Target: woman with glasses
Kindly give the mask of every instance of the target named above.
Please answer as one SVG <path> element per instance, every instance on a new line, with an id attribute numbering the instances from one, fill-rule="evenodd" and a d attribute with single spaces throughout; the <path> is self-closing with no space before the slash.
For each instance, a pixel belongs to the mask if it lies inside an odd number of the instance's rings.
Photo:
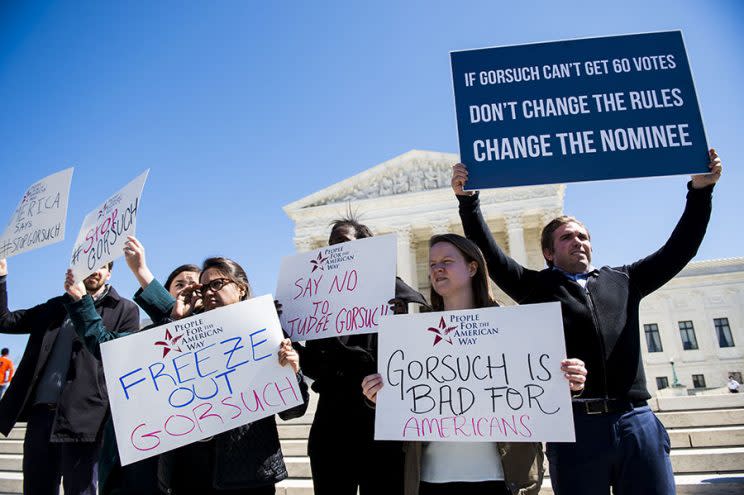
<path id="1" fill-rule="evenodd" d="M 543 476 L 543 453 L 541 443 L 449 442 L 407 442 L 405 465 L 405 495 L 532 495 L 539 492 Z M 429 274 L 431 285 L 431 304 L 435 311 L 461 310 L 497 306 L 489 285 L 487 268 L 481 251 L 474 243 L 463 237 L 455 234 L 436 235 L 430 239 Z M 363 394 L 371 401 L 375 403 L 377 394 L 384 384 L 380 374 L 373 374 L 362 379 Z M 582 388 L 586 370 L 579 370 L 572 377 L 572 390 Z"/>
<path id="2" fill-rule="evenodd" d="M 244 426 L 225 432 L 214 437 L 167 452 L 160 456 L 158 477 L 161 492 L 170 494 L 269 495 L 275 493 L 275 484 L 288 476 L 281 450 L 274 416 L 270 416 Z M 178 298 L 188 289 L 192 296 L 183 299 L 184 313 L 193 311 L 200 299 L 203 312 L 252 298 L 251 288 L 244 270 L 238 263 L 227 258 L 215 257 L 204 261 L 199 278 L 199 285 L 184 288 Z M 152 313 L 154 321 L 165 322 L 172 318 L 178 301 L 159 284 L 153 285 L 153 279 L 141 294 Z M 309 397 L 299 366 L 299 356 L 288 339 L 283 339 L 278 353 L 280 365 L 291 367 L 296 374 L 303 398 L 303 403 L 278 415 L 285 420 L 301 416 L 306 410 Z M 76 324 L 76 330 L 80 336 L 96 335 L 99 343 L 117 337 L 98 324 L 86 327 Z M 74 299 L 79 291 L 69 271 L 65 288 Z M 130 242 L 127 257 L 137 254 L 137 245 Z"/>

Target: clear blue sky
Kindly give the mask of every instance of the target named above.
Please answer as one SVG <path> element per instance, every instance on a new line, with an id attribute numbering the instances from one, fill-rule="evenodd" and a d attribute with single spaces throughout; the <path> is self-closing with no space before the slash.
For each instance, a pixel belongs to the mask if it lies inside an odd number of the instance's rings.
<path id="1" fill-rule="evenodd" d="M 30 307 L 60 293 L 72 245 L 85 214 L 143 170 L 152 168 L 140 208 L 138 231 L 153 271 L 163 279 L 174 266 L 221 253 L 244 265 L 257 293 L 273 292 L 280 258 L 293 253 L 292 225 L 280 207 L 411 149 L 458 152 L 449 64 L 450 50 L 591 36 L 683 29 L 709 140 L 724 159 L 725 174 L 715 193 L 713 218 L 697 260 L 744 255 L 741 219 L 743 99 L 744 63 L 744 4 L 737 1 L 526 2 L 264 2 L 100 1 L 49 2 L 5 0 L 0 5 L 0 222 L 6 222 L 27 185 L 53 172 L 75 166 L 65 242 L 10 259 L 9 293 L 11 309 Z M 619 264 L 648 254 L 664 242 L 683 206 L 685 177 L 569 184 L 564 210 L 583 219 L 592 231 L 596 264 Z M 111 281 L 129 298 L 137 285 L 121 260 Z M 0 336 L 0 345 L 12 347 L 12 355 L 19 357 L 25 338 Z"/>

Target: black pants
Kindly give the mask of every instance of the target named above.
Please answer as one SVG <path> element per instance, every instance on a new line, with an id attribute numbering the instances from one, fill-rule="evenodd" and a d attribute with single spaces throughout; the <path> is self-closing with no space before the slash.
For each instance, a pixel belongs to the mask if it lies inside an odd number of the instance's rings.
<path id="1" fill-rule="evenodd" d="M 207 441 L 193 443 L 169 452 L 163 455 L 172 456 L 170 460 L 173 464 L 174 475 L 171 481 L 171 489 L 168 493 L 187 495 L 195 494 L 202 495 L 275 495 L 275 485 L 271 484 L 259 487 L 236 489 L 218 489 L 213 487 L 213 474 L 215 467 L 215 456 L 216 440 L 213 438 Z"/>
<path id="2" fill-rule="evenodd" d="M 433 483 L 421 482 L 419 488 L 419 495 L 509 495 L 510 493 L 503 481 L 486 481 L 482 482 L 463 482 L 441 483 Z"/>
<path id="3" fill-rule="evenodd" d="M 349 406 L 350 399 L 344 396 L 338 397 L 325 396 L 321 395 L 309 437 L 308 446 L 315 495 L 356 495 L 358 489 L 360 495 L 403 495 L 404 456 L 401 442 L 374 441 L 374 411 L 363 404 L 357 407 Z"/>
<path id="4" fill-rule="evenodd" d="M 65 495 L 96 495 L 97 466 L 100 450 L 100 442 L 77 442 L 55 443 L 50 440 L 55 414 L 55 410 L 43 405 L 33 406 L 28 422 L 24 443 L 23 472 L 23 494 L 28 495 L 58 495 L 61 478 Z"/>

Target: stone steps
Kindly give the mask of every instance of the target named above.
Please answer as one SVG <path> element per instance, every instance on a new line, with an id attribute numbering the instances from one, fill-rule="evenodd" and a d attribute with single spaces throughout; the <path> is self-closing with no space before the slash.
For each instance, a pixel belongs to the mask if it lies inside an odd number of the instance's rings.
<path id="1" fill-rule="evenodd" d="M 684 448 L 697 448 L 714 447 L 737 446 L 744 446 L 744 426 L 728 426 L 724 427 L 708 427 L 688 428 L 670 429 L 668 431 L 673 449 Z"/>
<path id="2" fill-rule="evenodd" d="M 18 472 L 0 472 L 0 492 L 12 494 L 21 494 L 23 491 L 23 480 L 22 473 Z"/>
<path id="3" fill-rule="evenodd" d="M 744 447 L 718 447 L 716 448 L 686 449 L 673 449 L 670 454 L 672 464 L 675 474 L 688 474 L 717 473 L 736 472 L 744 470 Z"/>
<path id="4" fill-rule="evenodd" d="M 744 425 L 744 409 L 735 409 L 705 410 L 662 412 L 656 412 L 657 416 L 667 429 L 703 427 L 730 426 Z"/>

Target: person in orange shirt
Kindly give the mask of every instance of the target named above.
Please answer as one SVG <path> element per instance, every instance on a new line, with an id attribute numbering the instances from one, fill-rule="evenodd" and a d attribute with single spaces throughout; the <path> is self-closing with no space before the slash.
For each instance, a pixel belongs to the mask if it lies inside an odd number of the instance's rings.
<path id="1" fill-rule="evenodd" d="M 9 348 L 3 348 L 0 352 L 0 399 L 3 396 L 13 376 L 14 372 L 14 366 L 12 360 L 8 356 L 9 352 Z"/>

